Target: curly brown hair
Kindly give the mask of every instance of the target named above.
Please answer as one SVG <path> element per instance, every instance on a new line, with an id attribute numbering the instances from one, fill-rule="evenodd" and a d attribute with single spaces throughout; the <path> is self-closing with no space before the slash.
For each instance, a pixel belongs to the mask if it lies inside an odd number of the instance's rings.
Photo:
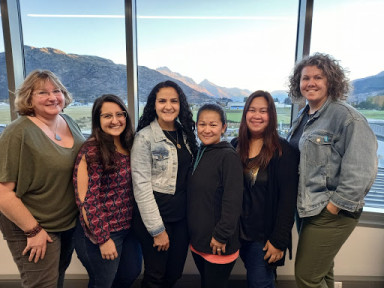
<path id="1" fill-rule="evenodd" d="M 294 68 L 293 73 L 289 78 L 289 95 L 293 101 L 300 101 L 303 97 L 300 90 L 300 84 L 301 74 L 304 67 L 311 66 L 315 66 L 319 69 L 323 71 L 325 77 L 326 77 L 328 85 L 328 94 L 333 100 L 342 99 L 346 99 L 351 89 L 348 77 L 345 75 L 349 72 L 340 65 L 338 60 L 336 60 L 331 56 L 327 54 L 321 53 L 315 53 L 314 55 L 308 56 L 304 58 L 296 64 Z"/>

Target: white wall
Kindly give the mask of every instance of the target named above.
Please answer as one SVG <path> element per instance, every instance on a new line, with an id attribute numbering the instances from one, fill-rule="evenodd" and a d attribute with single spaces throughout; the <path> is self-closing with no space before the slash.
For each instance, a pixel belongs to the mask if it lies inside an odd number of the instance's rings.
<path id="1" fill-rule="evenodd" d="M 361 227 L 357 227 L 342 248 L 335 260 L 335 276 L 379 276 L 384 277 L 384 229 L 380 229 Z M 1 236 L 0 243 L 0 279 L 5 279 L 9 277 L 13 278 L 18 276 L 18 270 L 12 259 L 6 243 Z M 66 274 L 79 274 L 83 278 L 86 272 L 75 255 L 74 256 L 72 262 Z M 285 266 L 278 269 L 278 275 L 288 275 L 292 276 L 294 273 L 294 260 L 287 260 Z M 186 267 L 185 265 L 184 274 L 198 274 L 189 252 Z M 238 260 L 232 274 L 246 274 L 241 260 Z M 293 256 L 296 252 L 297 238 L 297 234 L 294 228 L 293 239 L 294 247 Z"/>

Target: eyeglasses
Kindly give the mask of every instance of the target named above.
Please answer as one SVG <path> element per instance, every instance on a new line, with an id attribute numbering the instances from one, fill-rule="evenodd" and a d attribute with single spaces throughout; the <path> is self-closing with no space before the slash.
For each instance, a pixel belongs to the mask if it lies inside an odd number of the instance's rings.
<path id="1" fill-rule="evenodd" d="M 60 89 L 56 89 L 51 91 L 39 90 L 41 91 L 36 91 L 36 93 L 39 97 L 44 98 L 46 98 L 50 96 L 48 95 L 52 95 L 51 94 L 55 96 L 58 96 L 62 94 L 62 91 Z"/>
<path id="2" fill-rule="evenodd" d="M 115 119 L 122 119 L 127 117 L 127 113 L 126 111 L 122 111 L 120 112 L 116 112 L 115 114 L 111 113 L 108 113 L 100 114 L 100 117 L 105 120 L 112 120 L 114 116 L 115 117 L 117 118 Z"/>

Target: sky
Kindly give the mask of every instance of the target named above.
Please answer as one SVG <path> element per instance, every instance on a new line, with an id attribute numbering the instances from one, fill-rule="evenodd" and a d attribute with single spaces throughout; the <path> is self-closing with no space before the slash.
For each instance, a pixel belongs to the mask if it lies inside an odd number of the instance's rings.
<path id="1" fill-rule="evenodd" d="M 294 64 L 298 4 L 298 0 L 161 0 L 137 0 L 137 10 L 138 64 L 154 69 L 165 66 L 176 72 L 189 77 L 198 83 L 206 79 L 220 86 L 256 90 L 261 89 L 270 91 L 287 89 L 287 81 Z M 20 0 L 24 40 L 24 45 L 56 48 L 68 53 L 99 56 L 125 65 L 124 0 L 118 0 L 59 0 Z M 384 39 L 378 31 L 384 31 L 384 25 L 380 11 L 384 11 L 384 0 L 315 0 L 312 34 L 311 53 L 317 51 L 328 53 L 340 60 L 342 65 L 351 71 L 350 78 L 355 79 L 374 75 L 384 70 Z"/>

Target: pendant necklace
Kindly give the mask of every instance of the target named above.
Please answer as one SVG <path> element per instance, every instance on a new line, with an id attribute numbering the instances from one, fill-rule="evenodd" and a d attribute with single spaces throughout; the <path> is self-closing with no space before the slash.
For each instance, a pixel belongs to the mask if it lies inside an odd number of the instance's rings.
<path id="1" fill-rule="evenodd" d="M 53 133 L 54 137 L 55 140 L 60 141 L 63 139 L 57 134 L 57 128 L 59 120 L 57 118 L 55 125 L 55 129 L 54 131 L 50 129 L 50 128 L 46 123 L 41 120 L 36 116 L 34 117 L 39 120 L 42 123 Z"/>
<path id="2" fill-rule="evenodd" d="M 177 143 L 174 145 L 179 149 L 181 149 L 181 146 L 178 142 L 178 132 L 176 129 L 176 140 L 168 131 L 164 130 L 162 130 L 168 134 L 166 135 L 168 135 L 173 139 L 172 143 L 173 142 Z"/>

